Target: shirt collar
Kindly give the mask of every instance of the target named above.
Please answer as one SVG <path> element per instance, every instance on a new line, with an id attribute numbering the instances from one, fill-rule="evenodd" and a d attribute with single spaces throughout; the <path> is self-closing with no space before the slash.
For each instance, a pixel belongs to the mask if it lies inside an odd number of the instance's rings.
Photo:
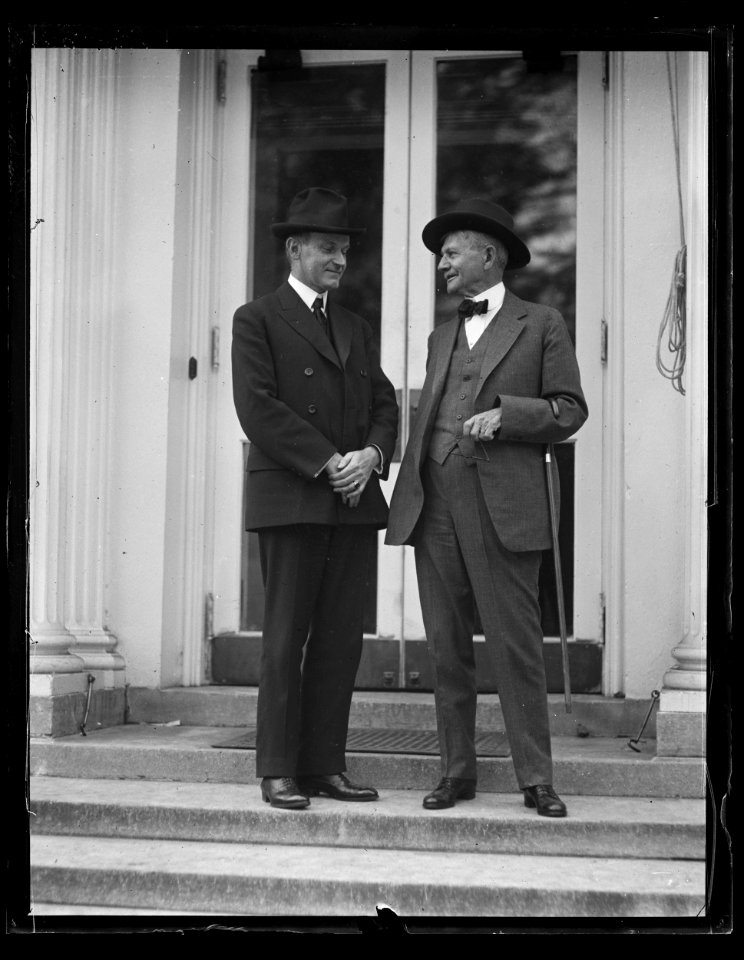
<path id="1" fill-rule="evenodd" d="M 290 274 L 288 278 L 288 282 L 298 294 L 309 309 L 312 310 L 314 302 L 320 296 L 323 301 L 323 309 L 325 312 L 327 292 L 320 294 L 310 288 L 294 276 Z"/>

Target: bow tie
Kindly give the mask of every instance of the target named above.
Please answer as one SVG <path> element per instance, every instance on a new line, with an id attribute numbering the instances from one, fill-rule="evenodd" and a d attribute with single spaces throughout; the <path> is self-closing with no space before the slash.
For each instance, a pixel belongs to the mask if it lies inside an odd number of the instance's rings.
<path id="1" fill-rule="evenodd" d="M 458 307 L 458 315 L 462 318 L 468 318 L 478 314 L 485 314 L 488 310 L 488 300 L 475 301 L 471 299 L 464 299 Z"/>

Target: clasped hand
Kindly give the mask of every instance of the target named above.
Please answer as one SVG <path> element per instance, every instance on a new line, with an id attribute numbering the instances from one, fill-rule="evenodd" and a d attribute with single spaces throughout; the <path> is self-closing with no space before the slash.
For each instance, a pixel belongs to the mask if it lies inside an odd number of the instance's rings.
<path id="1" fill-rule="evenodd" d="M 344 503 L 352 508 L 357 506 L 364 489 L 374 468 L 379 462 L 378 452 L 370 446 L 361 450 L 354 450 L 342 455 L 336 453 L 325 469 L 334 492 L 340 494 Z"/>

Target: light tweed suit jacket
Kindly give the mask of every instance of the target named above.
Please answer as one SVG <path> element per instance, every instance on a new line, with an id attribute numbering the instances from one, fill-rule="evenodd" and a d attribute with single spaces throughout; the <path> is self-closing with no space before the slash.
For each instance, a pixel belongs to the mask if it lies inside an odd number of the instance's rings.
<path id="1" fill-rule="evenodd" d="M 545 550 L 552 545 L 544 456 L 546 444 L 567 440 L 583 425 L 588 414 L 574 348 L 564 321 L 557 309 L 521 300 L 507 290 L 502 308 L 493 321 L 495 325 L 482 365 L 475 399 L 474 414 L 501 406 L 502 422 L 495 440 L 483 442 L 489 460 L 477 460 L 478 477 L 493 525 L 503 545 L 511 551 Z M 426 375 L 414 426 L 408 442 L 390 504 L 386 540 L 387 544 L 413 544 L 424 501 L 422 470 L 460 323 L 457 317 L 435 329 L 429 337 Z M 557 467 L 553 462 L 554 477 L 558 494 Z"/>

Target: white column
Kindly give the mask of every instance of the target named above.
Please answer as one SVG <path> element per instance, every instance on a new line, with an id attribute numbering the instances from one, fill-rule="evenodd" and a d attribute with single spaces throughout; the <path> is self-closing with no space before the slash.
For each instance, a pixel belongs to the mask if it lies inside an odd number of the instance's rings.
<path id="1" fill-rule="evenodd" d="M 68 217 L 71 199 L 67 172 L 70 149 L 72 105 L 67 94 L 71 53 L 65 50 L 35 50 L 33 59 L 32 88 L 32 154 L 34 158 L 31 186 L 31 255 L 32 277 L 30 296 L 30 482 L 29 527 L 30 653 L 31 695 L 84 690 L 86 681 L 83 662 L 68 651 L 74 639 L 65 626 L 65 551 L 67 524 L 66 501 L 68 493 L 66 420 L 69 403 L 69 340 L 65 312 Z"/>
<path id="2" fill-rule="evenodd" d="M 75 639 L 74 652 L 106 687 L 124 684 L 124 660 L 115 650 L 117 641 L 104 626 L 104 588 L 106 577 L 106 509 L 109 499 L 109 402 L 111 382 L 111 332 L 114 253 L 113 222 L 116 146 L 115 50 L 79 50 L 73 52 L 68 87 L 72 103 L 74 132 L 70 168 L 72 207 L 70 211 L 68 284 L 65 296 L 70 343 L 69 362 L 70 403 L 68 425 L 68 460 L 69 490 L 66 565 L 72 576 L 68 578 L 66 594 L 67 627 Z"/>
<path id="3" fill-rule="evenodd" d="M 688 148 L 681 151 L 687 248 L 687 344 L 686 365 L 683 381 L 687 406 L 687 475 L 685 582 L 687 588 L 684 636 L 672 652 L 675 664 L 665 673 L 659 708 L 657 749 L 660 756 L 696 752 L 704 754 L 704 732 L 707 692 L 706 608 L 707 604 L 707 534 L 706 511 L 707 480 L 708 314 L 708 260 L 707 55 L 703 53 L 677 54 L 680 78 L 688 78 L 687 115 L 681 117 L 682 142 Z"/>
<path id="4" fill-rule="evenodd" d="M 114 51 L 60 50 L 34 51 L 33 80 L 32 271 L 30 580 L 31 644 L 32 695 L 83 690 L 92 669 L 107 686 L 123 683 L 123 659 L 113 651 L 117 640 L 105 630 L 103 605 L 108 463 L 108 401 L 112 266 L 111 210 L 113 206 Z M 73 675 L 64 684 L 58 675 Z"/>

